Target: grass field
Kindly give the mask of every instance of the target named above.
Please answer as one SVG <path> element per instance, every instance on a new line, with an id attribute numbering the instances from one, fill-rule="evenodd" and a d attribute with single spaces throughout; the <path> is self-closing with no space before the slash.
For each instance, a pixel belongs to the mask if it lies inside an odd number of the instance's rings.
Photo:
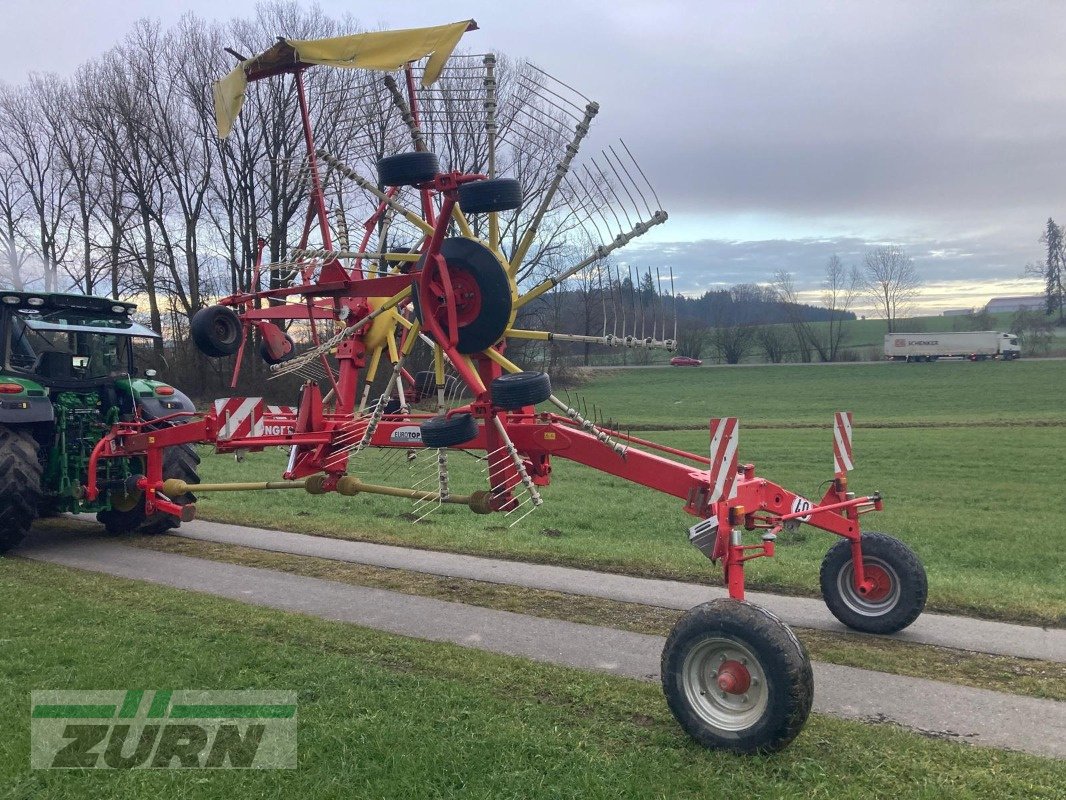
<path id="1" fill-rule="evenodd" d="M 851 410 L 858 426 L 941 423 L 946 424 L 1066 422 L 1066 362 L 1027 360 L 1015 362 L 942 362 L 922 364 L 889 363 L 831 366 L 778 366 L 727 368 L 680 368 L 611 370 L 595 373 L 593 381 L 570 393 L 624 427 L 704 427 L 711 416 L 739 416 L 742 423 L 761 425 L 829 424 L 835 411 Z"/>
<path id="2" fill-rule="evenodd" d="M 752 368 L 721 370 L 632 371 L 607 374 L 585 388 L 585 394 L 640 418 L 634 424 L 698 427 L 702 430 L 654 431 L 650 438 L 701 453 L 707 449 L 706 419 L 713 414 L 741 416 L 741 459 L 754 462 L 761 474 L 809 496 L 816 497 L 832 469 L 830 413 L 843 405 L 856 413 L 856 467 L 851 484 L 858 492 L 880 490 L 886 495 L 886 512 L 864 518 L 866 527 L 899 536 L 918 551 L 929 574 L 931 609 L 1060 625 L 1066 620 L 1066 495 L 1061 489 L 1066 445 L 1066 362 L 1024 362 L 840 367 Z M 406 502 L 382 497 L 310 497 L 300 492 L 203 495 L 198 508 L 205 518 L 259 526 L 711 582 L 718 581 L 718 571 L 688 544 L 681 502 L 557 458 L 543 508 L 513 529 L 502 516 L 480 517 L 450 506 L 412 525 Z M 777 558 L 755 561 L 748 570 L 749 586 L 816 595 L 818 566 L 833 537 L 810 528 L 780 538 Z M 205 458 L 202 473 L 206 481 L 276 479 L 284 465 L 282 452 L 258 453 L 241 465 L 227 458 Z M 429 465 L 418 461 L 413 472 L 397 462 L 391 475 L 384 465 L 403 453 L 361 455 L 357 470 L 365 477 L 410 486 Z M 452 457 L 453 492 L 480 485 L 479 465 L 466 455 Z M 971 427 L 916 427 L 967 422 Z M 817 423 L 826 428 L 791 427 Z"/>
<path id="3" fill-rule="evenodd" d="M 9 733 L 0 740 L 0 798 L 262 798 L 571 798 L 829 797 L 1050 799 L 1063 797 L 1066 785 L 1060 762 L 931 740 L 893 728 L 814 717 L 790 749 L 772 757 L 736 757 L 704 750 L 685 738 L 668 713 L 657 686 L 377 633 L 360 628 L 32 562 L 4 560 L 0 572 L 0 599 L 5 609 L 0 655 L 0 725 Z M 299 692 L 299 769 L 283 771 L 29 771 L 26 729 L 29 691 L 40 688 L 285 688 Z"/>

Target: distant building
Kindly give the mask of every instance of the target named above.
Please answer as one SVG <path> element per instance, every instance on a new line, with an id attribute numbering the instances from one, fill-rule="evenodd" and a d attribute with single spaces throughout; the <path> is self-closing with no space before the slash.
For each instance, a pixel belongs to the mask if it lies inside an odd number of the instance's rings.
<path id="1" fill-rule="evenodd" d="M 1007 297 L 992 298 L 984 308 L 988 313 L 1027 311 L 1046 311 L 1046 298 L 1042 295 L 1035 296 Z"/>
<path id="2" fill-rule="evenodd" d="M 951 309 L 943 311 L 941 315 L 946 317 L 959 316 L 972 316 L 975 312 L 975 308 L 964 308 L 962 309 Z"/>

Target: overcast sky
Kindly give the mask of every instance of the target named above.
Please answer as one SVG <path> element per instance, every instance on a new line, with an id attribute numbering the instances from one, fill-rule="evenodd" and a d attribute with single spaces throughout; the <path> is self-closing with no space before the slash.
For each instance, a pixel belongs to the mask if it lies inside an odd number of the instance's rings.
<path id="1" fill-rule="evenodd" d="M 990 295 L 1038 292 L 1039 284 L 1019 279 L 1027 263 L 1041 260 L 1039 235 L 1048 216 L 1066 221 L 1066 2 L 982 2 L 975 0 L 921 2 L 739 1 L 542 0 L 537 4 L 472 1 L 447 5 L 438 2 L 358 3 L 320 0 L 327 14 L 354 14 L 367 27 L 412 27 L 475 17 L 481 29 L 463 39 L 466 47 L 527 58 L 601 103 L 596 138 L 624 138 L 655 185 L 671 220 L 627 253 L 633 264 L 673 264 L 688 291 L 744 281 L 765 282 L 778 267 L 791 270 L 812 290 L 831 252 L 857 264 L 870 244 L 904 244 L 928 284 L 926 303 L 930 309 L 982 304 Z M 194 0 L 4 0 L 5 45 L 0 51 L 1 74 L 13 82 L 33 71 L 67 72 L 120 39 L 136 18 L 146 16 L 171 22 L 187 10 L 211 19 L 249 14 L 255 2 Z"/>

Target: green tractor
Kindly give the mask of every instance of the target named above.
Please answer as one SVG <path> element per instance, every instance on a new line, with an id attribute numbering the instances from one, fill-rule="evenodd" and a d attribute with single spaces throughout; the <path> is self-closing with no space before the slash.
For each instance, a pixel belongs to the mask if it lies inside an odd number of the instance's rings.
<path id="1" fill-rule="evenodd" d="M 167 384 L 154 380 L 155 370 L 136 370 L 134 339 L 160 338 L 155 332 L 131 319 L 136 305 L 88 296 L 0 291 L 0 544 L 0 553 L 10 549 L 22 539 L 36 518 L 66 513 L 95 513 L 109 533 L 158 533 L 178 526 L 181 520 L 167 514 L 146 515 L 143 496 L 136 486 L 136 478 L 145 471 L 140 459 L 100 459 L 97 480 L 102 490 L 97 500 L 90 502 L 84 496 L 90 453 L 113 423 L 123 420 L 159 421 L 161 427 L 172 423 L 164 418 L 195 409 L 188 397 Z M 164 456 L 164 476 L 196 484 L 199 458 L 191 446 L 169 447 Z M 181 505 L 195 501 L 192 495 L 172 499 Z"/>

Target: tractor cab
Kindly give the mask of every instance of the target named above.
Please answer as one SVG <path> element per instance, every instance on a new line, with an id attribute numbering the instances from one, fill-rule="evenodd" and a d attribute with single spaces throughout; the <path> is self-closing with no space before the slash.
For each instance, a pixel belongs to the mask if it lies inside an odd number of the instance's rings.
<path id="1" fill-rule="evenodd" d="M 134 338 L 159 338 L 159 334 L 129 318 L 136 306 L 103 298 L 50 294 L 7 293 L 0 297 L 0 332 L 3 344 L 3 372 L 22 375 L 52 389 L 87 389 L 113 382 L 119 378 L 130 378 L 135 374 L 133 343 Z"/>

